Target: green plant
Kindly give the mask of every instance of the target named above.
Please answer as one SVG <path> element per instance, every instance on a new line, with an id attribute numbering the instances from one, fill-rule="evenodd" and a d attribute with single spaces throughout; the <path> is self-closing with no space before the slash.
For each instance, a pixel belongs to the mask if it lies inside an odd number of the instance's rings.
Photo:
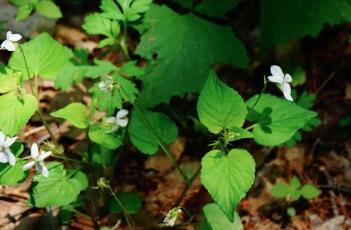
<path id="1" fill-rule="evenodd" d="M 60 9 L 55 3 L 53 0 L 10 0 L 11 2 L 12 3 L 18 7 L 16 18 L 18 20 L 24 20 L 30 16 L 34 9 L 42 15 L 49 18 L 60 18 L 62 17 L 62 13 Z"/>
<path id="2" fill-rule="evenodd" d="M 82 192 L 91 193 L 90 187 L 100 188 L 100 196 L 110 201 L 109 213 L 122 213 L 130 228 L 134 228 L 131 215 L 138 212 L 142 206 L 142 199 L 136 191 L 126 193 L 115 189 L 105 168 L 115 167 L 118 160 L 117 152 L 128 143 L 141 153 L 147 156 L 163 152 L 183 178 L 185 183 L 184 190 L 165 219 L 166 225 L 175 226 L 183 209 L 180 205 L 198 174 L 203 185 L 216 203 L 206 205 L 203 210 L 206 221 L 201 226 L 206 229 L 243 229 L 236 207 L 249 190 L 255 180 L 255 161 L 246 149 L 237 147 L 237 140 L 251 139 L 261 146 L 278 147 L 295 137 L 300 130 L 317 124 L 317 114 L 310 110 L 315 98 L 303 93 L 294 103 L 290 84 L 294 77 L 287 74 L 278 66 L 272 66 L 270 76 L 261 78 L 264 84 L 262 91 L 246 100 L 235 90 L 222 81 L 212 66 L 216 64 L 224 64 L 247 69 L 249 61 L 245 48 L 230 27 L 219 25 L 198 15 L 221 16 L 239 1 L 223 1 L 223 6 L 211 12 L 214 1 L 207 0 L 194 4 L 188 1 L 176 1 L 189 9 L 190 13 L 181 14 L 166 6 L 153 4 L 151 0 L 101 0 L 100 11 L 85 16 L 83 27 L 88 34 L 103 36 L 99 43 L 100 55 L 93 60 L 89 60 L 87 51 L 77 49 L 73 50 L 58 43 L 49 34 L 43 33 L 22 45 L 12 32 L 0 47 L 13 52 L 7 64 L 1 66 L 0 103 L 0 129 L 4 138 L 0 140 L 0 146 L 4 152 L 0 157 L 0 183 L 13 185 L 22 182 L 28 175 L 28 170 L 33 167 L 37 170 L 29 191 L 30 196 L 29 203 L 35 207 L 60 206 L 63 223 L 74 212 L 82 214 L 83 206 Z M 199 93 L 196 107 L 198 118 L 193 119 L 196 124 L 209 132 L 214 139 L 209 145 L 211 149 L 201 158 L 201 168 L 196 169 L 189 174 L 167 148 L 178 136 L 178 127 L 171 117 L 154 106 L 167 103 L 175 96 L 183 97 L 187 93 Z M 40 78 L 54 82 L 58 90 L 66 91 L 69 87 L 84 83 L 88 88 L 90 99 L 88 104 L 81 98 L 47 114 L 41 110 L 38 82 Z M 67 150 L 53 133 L 46 121 L 49 116 L 54 121 L 65 120 L 86 137 L 87 146 L 73 158 L 69 157 Z M 24 155 L 24 145 L 27 140 L 11 141 L 28 122 L 36 113 L 52 139 L 43 143 L 31 143 L 31 156 Z M 297 178 L 293 178 L 289 185 L 277 182 L 272 191 L 273 195 L 291 202 L 302 197 L 309 199 L 317 195 L 317 190 L 311 185 L 301 186 Z M 134 51 L 129 45 L 128 30 L 135 30 L 140 33 L 140 42 Z M 124 54 L 123 60 L 116 64 L 104 59 L 105 55 L 118 49 Z M 27 15 L 42 1 L 16 1 Z M 263 26 L 281 22 L 267 22 L 267 9 L 276 9 L 276 5 L 263 0 Z M 271 95 L 266 92 L 267 79 L 280 89 L 284 98 Z M 293 35 L 279 37 L 279 32 L 273 43 L 285 40 Z M 138 62 L 140 57 L 145 62 L 142 67 Z M 294 210 L 290 208 L 288 212 L 293 215 Z M 103 112 L 105 116 L 95 117 Z M 263 33 L 267 33 L 267 28 L 263 28 Z"/>
<path id="3" fill-rule="evenodd" d="M 292 202 L 299 200 L 302 197 L 306 199 L 311 199 L 315 198 L 319 196 L 321 192 L 318 188 L 311 184 L 306 184 L 302 186 L 300 180 L 295 176 L 290 180 L 289 184 L 280 181 L 275 184 L 274 185 L 270 191 L 272 195 L 273 196 L 280 199 L 285 199 L 287 202 L 289 206 L 290 206 Z M 288 207 L 287 212 L 289 216 L 293 216 L 297 213 L 294 207 Z"/>

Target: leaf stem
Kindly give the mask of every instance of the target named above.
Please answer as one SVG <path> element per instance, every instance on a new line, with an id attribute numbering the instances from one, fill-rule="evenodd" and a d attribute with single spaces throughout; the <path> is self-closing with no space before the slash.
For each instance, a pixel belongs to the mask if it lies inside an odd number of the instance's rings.
<path id="1" fill-rule="evenodd" d="M 30 76 L 29 68 L 28 66 L 27 59 L 26 59 L 24 51 L 21 45 L 18 45 L 19 48 L 23 57 L 26 69 L 28 79 L 29 83 L 32 93 L 35 97 L 37 100 L 38 105 L 37 106 L 37 112 L 39 117 L 43 124 L 45 128 L 49 134 L 53 142 L 56 147 L 59 146 L 58 142 L 52 132 L 44 117 L 42 112 L 40 108 L 40 103 L 38 95 L 38 82 L 37 75 L 35 75 L 35 90 L 34 88 L 31 81 Z M 22 84 L 23 82 L 23 78 L 21 74 L 21 76 L 20 83 Z"/>
<path id="2" fill-rule="evenodd" d="M 267 80 L 265 76 L 264 77 L 264 84 L 262 89 L 257 99 L 253 105 L 250 109 L 253 110 L 259 101 L 260 101 L 261 97 L 265 90 L 267 85 Z"/>
<path id="3" fill-rule="evenodd" d="M 201 168 L 200 166 L 191 178 L 190 177 L 188 184 L 187 182 L 181 194 L 177 200 L 173 207 L 178 207 L 185 196 L 193 183 L 194 182 L 196 178 L 199 174 L 201 170 Z"/>
<path id="4" fill-rule="evenodd" d="M 145 126 L 153 137 L 162 150 L 172 163 L 177 170 L 179 171 L 183 178 L 186 184 L 186 185 L 191 184 L 189 179 L 184 171 L 183 171 L 175 158 L 168 150 L 157 135 L 155 134 L 153 129 L 150 123 L 147 118 L 144 114 L 141 108 L 135 103 L 131 100 L 128 94 L 125 89 L 121 86 L 121 90 L 123 90 L 128 100 L 136 109 L 140 114 L 143 122 Z"/>
<path id="5" fill-rule="evenodd" d="M 127 22 L 125 19 L 123 22 L 123 33 L 121 38 L 120 45 L 124 54 L 125 58 L 128 60 L 130 60 L 130 56 L 129 55 L 127 43 L 128 39 L 127 28 Z"/>
<path id="6" fill-rule="evenodd" d="M 122 211 L 127 222 L 128 226 L 130 229 L 134 229 L 135 223 L 134 225 L 133 221 L 129 215 L 126 209 L 123 204 L 118 198 L 115 194 L 111 187 L 109 185 L 109 189 L 111 194 L 115 200 L 122 210 Z"/>

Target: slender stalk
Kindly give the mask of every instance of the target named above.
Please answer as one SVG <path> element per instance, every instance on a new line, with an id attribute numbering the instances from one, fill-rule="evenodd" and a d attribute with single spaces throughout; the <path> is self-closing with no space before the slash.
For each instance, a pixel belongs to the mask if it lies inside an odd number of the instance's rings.
<path id="1" fill-rule="evenodd" d="M 110 192 L 113 197 L 117 203 L 121 208 L 128 225 L 128 226 L 130 229 L 134 229 L 134 225 L 133 221 L 130 217 L 126 209 L 123 204 L 118 198 L 115 194 L 111 187 L 109 187 Z"/>
<path id="2" fill-rule="evenodd" d="M 265 75 L 264 78 L 264 85 L 257 99 L 253 105 L 250 109 L 252 109 L 253 110 L 261 98 L 261 97 L 265 90 L 267 85 L 267 81 Z"/>
<path id="3" fill-rule="evenodd" d="M 248 131 L 252 129 L 258 125 L 260 124 L 256 123 L 254 124 L 253 124 L 249 126 L 246 128 L 244 129 Z"/>
<path id="4" fill-rule="evenodd" d="M 65 156 L 62 156 L 54 154 L 53 153 L 52 157 L 65 160 L 75 162 L 80 164 L 84 163 L 82 161 L 70 158 Z"/>
<path id="5" fill-rule="evenodd" d="M 128 60 L 130 60 L 130 58 L 127 45 L 128 36 L 127 31 L 127 23 L 125 19 L 123 22 L 123 32 L 122 37 L 120 43 L 120 45 L 124 54 L 125 58 Z"/>
<path id="6" fill-rule="evenodd" d="M 175 207 L 179 206 L 181 202 L 185 196 L 192 185 L 196 178 L 199 174 L 201 170 L 201 168 L 200 166 L 191 178 L 190 178 L 188 183 L 185 186 L 180 196 L 177 200 L 173 207 Z"/>
<path id="7" fill-rule="evenodd" d="M 172 163 L 176 169 L 180 172 L 184 180 L 187 185 L 191 182 L 190 181 L 185 172 L 183 171 L 175 158 L 168 150 L 157 135 L 155 134 L 153 129 L 150 123 L 146 117 L 145 117 L 143 112 L 141 108 L 139 108 L 139 106 L 131 100 L 128 94 L 121 85 L 119 89 L 123 90 L 129 102 L 133 104 L 133 105 L 140 114 L 143 122 L 145 126 L 153 137 L 162 150 Z"/>
<path id="8" fill-rule="evenodd" d="M 38 103 L 37 110 L 39 117 L 45 127 L 51 138 L 55 146 L 57 146 L 59 145 L 49 126 L 46 121 L 40 108 L 40 103 L 38 95 L 38 80 L 36 75 L 35 78 L 35 89 L 33 86 L 30 77 L 29 67 L 28 66 L 27 59 L 26 59 L 24 51 L 21 45 L 18 46 L 22 54 L 24 61 L 27 73 L 27 75 L 29 83 L 32 93 L 35 97 L 36 98 Z M 20 83 L 21 85 L 23 82 L 23 78 L 21 74 Z"/>

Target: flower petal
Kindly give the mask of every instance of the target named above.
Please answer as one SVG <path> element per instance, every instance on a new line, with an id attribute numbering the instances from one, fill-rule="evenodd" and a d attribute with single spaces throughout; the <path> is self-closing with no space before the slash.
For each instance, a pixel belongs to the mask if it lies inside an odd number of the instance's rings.
<path id="1" fill-rule="evenodd" d="M 9 30 L 6 34 L 6 40 L 10 40 L 11 35 L 12 37 L 12 32 L 10 31 Z"/>
<path id="2" fill-rule="evenodd" d="M 116 118 L 117 120 L 125 117 L 129 114 L 129 111 L 125 109 L 121 109 L 123 110 L 118 111 L 116 115 Z"/>
<path id="3" fill-rule="evenodd" d="M 1 47 L 3 49 L 5 49 L 12 52 L 15 51 L 16 48 L 14 44 L 13 43 L 13 42 L 6 40 L 2 42 Z"/>
<path id="4" fill-rule="evenodd" d="M 44 177 L 48 177 L 49 176 L 49 172 L 46 166 L 42 163 L 41 162 L 38 166 L 38 168 L 40 172 Z"/>
<path id="5" fill-rule="evenodd" d="M 270 71 L 273 76 L 281 76 L 283 79 L 284 75 L 284 74 L 282 70 L 279 66 L 275 65 L 273 65 L 270 67 Z"/>
<path id="6" fill-rule="evenodd" d="M 41 151 L 41 153 L 38 159 L 40 160 L 38 161 L 42 161 L 51 155 L 53 153 L 50 151 Z"/>
<path id="7" fill-rule="evenodd" d="M 6 148 L 10 147 L 17 139 L 19 137 L 16 136 L 11 138 L 6 138 L 3 146 Z"/>
<path id="8" fill-rule="evenodd" d="M 22 39 L 22 36 L 19 34 L 10 34 L 12 35 L 8 38 L 6 39 L 11 41 L 13 42 L 16 42 Z"/>
<path id="9" fill-rule="evenodd" d="M 27 163 L 22 167 L 23 170 L 27 170 L 31 168 L 35 165 L 35 161 L 31 161 Z"/>
<path id="10" fill-rule="evenodd" d="M 293 81 L 292 80 L 292 78 L 290 74 L 285 74 L 284 79 L 284 81 L 289 82 Z"/>
<path id="11" fill-rule="evenodd" d="M 125 119 L 117 119 L 117 124 L 122 127 L 126 127 L 128 124 L 128 118 L 123 118 Z"/>
<path id="12" fill-rule="evenodd" d="M 39 154 L 38 145 L 35 143 L 33 143 L 31 147 L 31 155 L 33 159 L 37 160 L 39 156 Z"/>
<path id="13" fill-rule="evenodd" d="M 107 123 L 110 124 L 116 124 L 116 120 L 115 117 L 108 117 L 106 120 Z"/>
<path id="14" fill-rule="evenodd" d="M 10 152 L 7 152 L 7 156 L 9 164 L 12 166 L 14 166 L 16 163 L 16 158 L 14 154 Z"/>
<path id="15" fill-rule="evenodd" d="M 4 133 L 0 131 L 0 146 L 4 146 L 5 140 L 6 137 Z"/>
<path id="16" fill-rule="evenodd" d="M 0 163 L 7 163 L 8 161 L 7 154 L 3 152 L 0 152 Z"/>
<path id="17" fill-rule="evenodd" d="M 287 83 L 285 83 L 283 84 L 281 89 L 283 93 L 285 98 L 290 101 L 293 101 L 293 99 L 291 95 L 291 88 L 289 84 Z"/>
<path id="18" fill-rule="evenodd" d="M 283 79 L 284 81 L 283 77 L 277 76 L 278 75 L 274 75 L 272 76 L 268 76 L 268 80 L 271 82 L 278 83 L 280 84 L 283 83 Z"/>

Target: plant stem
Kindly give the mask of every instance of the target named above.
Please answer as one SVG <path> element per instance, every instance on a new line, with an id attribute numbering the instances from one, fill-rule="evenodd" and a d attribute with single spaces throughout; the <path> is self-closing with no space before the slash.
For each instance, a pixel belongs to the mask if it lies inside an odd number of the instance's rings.
<path id="1" fill-rule="evenodd" d="M 62 156 L 54 154 L 53 153 L 52 157 L 65 160 L 75 162 L 80 164 L 84 163 L 82 161 L 70 158 L 65 156 Z"/>
<path id="2" fill-rule="evenodd" d="M 123 204 L 118 198 L 115 194 L 111 187 L 109 187 L 110 192 L 113 197 L 122 210 L 122 211 L 127 222 L 128 226 L 130 229 L 134 229 L 134 224 L 127 211 Z"/>
<path id="3" fill-rule="evenodd" d="M 253 105 L 250 109 L 253 110 L 261 98 L 261 97 L 265 90 L 267 85 L 267 81 L 265 75 L 264 77 L 264 85 L 257 99 Z"/>
<path id="4" fill-rule="evenodd" d="M 174 156 L 171 154 L 162 142 L 159 137 L 155 134 L 151 124 L 150 123 L 147 118 L 144 114 L 141 108 L 139 108 L 139 106 L 131 100 L 128 94 L 121 85 L 120 89 L 123 90 L 130 103 L 132 103 L 132 104 L 140 114 L 143 122 L 145 126 L 153 137 L 162 150 L 172 163 L 177 170 L 179 171 L 183 178 L 186 184 L 186 185 L 190 184 L 190 180 L 189 179 L 185 173 L 181 168 Z"/>
<path id="5" fill-rule="evenodd" d="M 180 196 L 177 200 L 174 206 L 172 207 L 176 207 L 180 205 L 180 203 L 183 199 L 187 193 L 191 186 L 195 180 L 196 178 L 199 174 L 201 170 L 201 168 L 200 166 L 191 178 L 190 177 L 188 184 L 187 182 Z"/>
<path id="6" fill-rule="evenodd" d="M 27 75 L 29 83 L 32 93 L 35 97 L 37 100 L 38 105 L 37 108 L 37 112 L 40 119 L 45 127 L 51 138 L 55 146 L 59 146 L 59 145 L 49 126 L 46 121 L 40 108 L 40 103 L 38 95 L 38 82 L 37 75 L 35 75 L 35 90 L 34 88 L 31 81 L 30 76 L 29 68 L 28 66 L 27 59 L 26 59 L 24 51 L 21 45 L 19 45 L 19 48 L 22 54 L 24 61 L 27 73 Z M 23 82 L 23 78 L 21 74 L 21 76 L 20 83 L 22 84 Z"/>
<path id="7" fill-rule="evenodd" d="M 128 39 L 127 28 L 127 23 L 125 19 L 123 22 L 123 33 L 121 38 L 120 45 L 124 54 L 125 58 L 128 60 L 130 60 L 130 56 L 129 55 L 127 43 Z"/>
<path id="8" fill-rule="evenodd" d="M 254 123 L 256 124 L 253 124 L 249 126 L 246 128 L 244 129 L 248 131 L 252 129 L 258 125 L 260 124 L 258 123 Z"/>

